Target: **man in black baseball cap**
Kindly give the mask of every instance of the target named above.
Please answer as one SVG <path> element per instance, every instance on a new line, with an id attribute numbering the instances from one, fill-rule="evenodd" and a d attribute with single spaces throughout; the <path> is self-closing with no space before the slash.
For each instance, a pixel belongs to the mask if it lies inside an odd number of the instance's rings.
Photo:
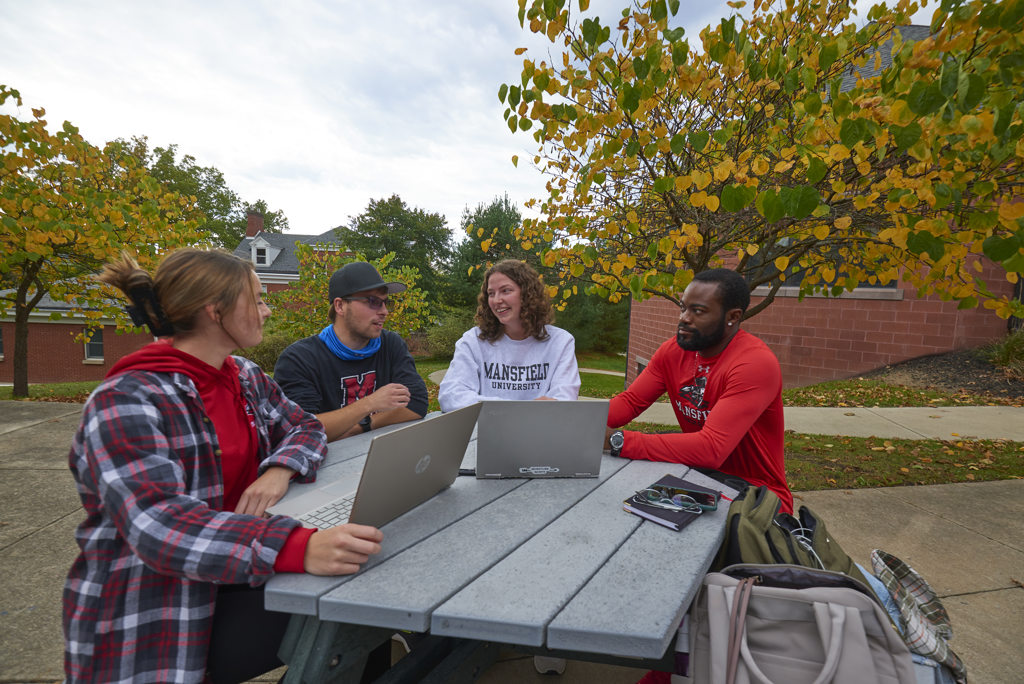
<path id="1" fill-rule="evenodd" d="M 350 262 L 335 272 L 332 276 L 329 283 L 329 298 L 333 305 L 334 299 L 343 298 L 354 293 L 373 291 L 384 288 L 387 294 L 399 293 L 407 289 L 405 284 L 398 282 L 384 282 L 378 272 L 371 264 L 364 262 Z"/>
<path id="2" fill-rule="evenodd" d="M 396 423 L 422 418 L 427 412 L 427 390 L 404 341 L 397 333 L 383 329 L 389 311 L 390 295 L 404 291 L 407 286 L 399 282 L 385 282 L 371 264 L 364 262 L 350 262 L 335 272 L 329 281 L 330 323 L 317 335 L 305 338 L 288 346 L 280 356 L 275 367 L 274 378 L 288 397 L 319 418 L 330 441 Z"/>

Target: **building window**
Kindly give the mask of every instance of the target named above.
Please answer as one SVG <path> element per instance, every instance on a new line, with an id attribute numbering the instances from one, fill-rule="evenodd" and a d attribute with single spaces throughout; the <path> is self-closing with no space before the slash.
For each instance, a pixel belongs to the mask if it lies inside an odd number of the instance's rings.
<path id="1" fill-rule="evenodd" d="M 837 274 L 831 281 L 819 284 L 820 290 L 808 296 L 817 297 L 830 296 L 834 298 L 895 300 L 903 300 L 903 291 L 895 280 L 884 282 L 858 282 L 853 290 L 847 290 Z M 803 277 L 794 263 L 786 269 L 784 283 L 776 293 L 775 297 L 800 297 L 800 285 Z M 773 263 L 764 261 L 768 252 L 760 252 L 752 258 L 750 273 L 745 277 L 749 282 L 754 279 L 760 280 L 765 274 L 777 277 L 778 271 Z M 771 285 L 761 285 L 752 290 L 751 294 L 757 296 L 767 296 L 771 290 Z M 833 248 L 832 261 L 837 264 L 845 259 Z M 785 237 L 779 241 L 786 245 L 791 238 Z"/>
<path id="2" fill-rule="evenodd" d="M 85 344 L 85 361 L 104 361 L 103 334 L 103 329 L 94 329 Z"/>
<path id="3" fill-rule="evenodd" d="M 4 360 L 3 334 L 3 329 L 4 328 L 0 327 L 0 361 Z"/>
<path id="4" fill-rule="evenodd" d="M 267 249 L 264 247 L 257 247 L 255 250 L 255 264 L 258 266 L 263 266 L 267 265 Z"/>

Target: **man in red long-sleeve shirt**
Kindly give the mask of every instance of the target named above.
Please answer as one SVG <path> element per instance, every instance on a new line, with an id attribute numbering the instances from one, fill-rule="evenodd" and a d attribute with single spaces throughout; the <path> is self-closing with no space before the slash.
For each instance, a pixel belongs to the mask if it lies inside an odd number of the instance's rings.
<path id="1" fill-rule="evenodd" d="M 607 446 L 615 457 L 670 462 L 714 469 L 769 488 L 779 496 L 784 511 L 792 512 L 793 501 L 785 476 L 783 446 L 784 421 L 781 397 L 781 370 L 776 356 L 760 339 L 738 328 L 750 300 L 749 289 L 742 277 L 730 269 L 718 268 L 698 273 L 683 294 L 677 335 L 660 346 L 648 365 L 627 390 L 610 400 Z M 635 418 L 667 392 L 682 432 L 656 435 L 616 429 Z"/>

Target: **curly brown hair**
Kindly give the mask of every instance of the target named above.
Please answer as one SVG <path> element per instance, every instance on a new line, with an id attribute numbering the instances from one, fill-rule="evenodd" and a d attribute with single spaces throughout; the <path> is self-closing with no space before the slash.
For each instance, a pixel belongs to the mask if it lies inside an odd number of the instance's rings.
<path id="1" fill-rule="evenodd" d="M 519 286 L 521 302 L 520 318 L 527 335 L 542 341 L 550 337 L 544 327 L 553 321 L 554 315 L 553 308 L 538 274 L 528 263 L 514 259 L 505 259 L 491 266 L 485 273 L 479 295 L 475 320 L 481 331 L 480 338 L 493 343 L 504 334 L 504 328 L 491 310 L 488 304 L 487 290 L 489 278 L 496 273 L 500 273 L 508 277 Z"/>

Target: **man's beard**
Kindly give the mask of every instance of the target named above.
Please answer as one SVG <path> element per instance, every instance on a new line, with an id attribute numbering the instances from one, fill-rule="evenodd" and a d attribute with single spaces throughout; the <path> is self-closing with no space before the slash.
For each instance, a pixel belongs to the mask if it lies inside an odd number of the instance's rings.
<path id="1" fill-rule="evenodd" d="M 717 345 L 724 339 L 726 327 L 724 312 L 718 327 L 710 333 L 704 334 L 693 328 L 686 328 L 685 330 L 689 335 L 689 339 L 685 339 L 677 332 L 676 340 L 679 347 L 685 351 L 701 351 Z"/>

